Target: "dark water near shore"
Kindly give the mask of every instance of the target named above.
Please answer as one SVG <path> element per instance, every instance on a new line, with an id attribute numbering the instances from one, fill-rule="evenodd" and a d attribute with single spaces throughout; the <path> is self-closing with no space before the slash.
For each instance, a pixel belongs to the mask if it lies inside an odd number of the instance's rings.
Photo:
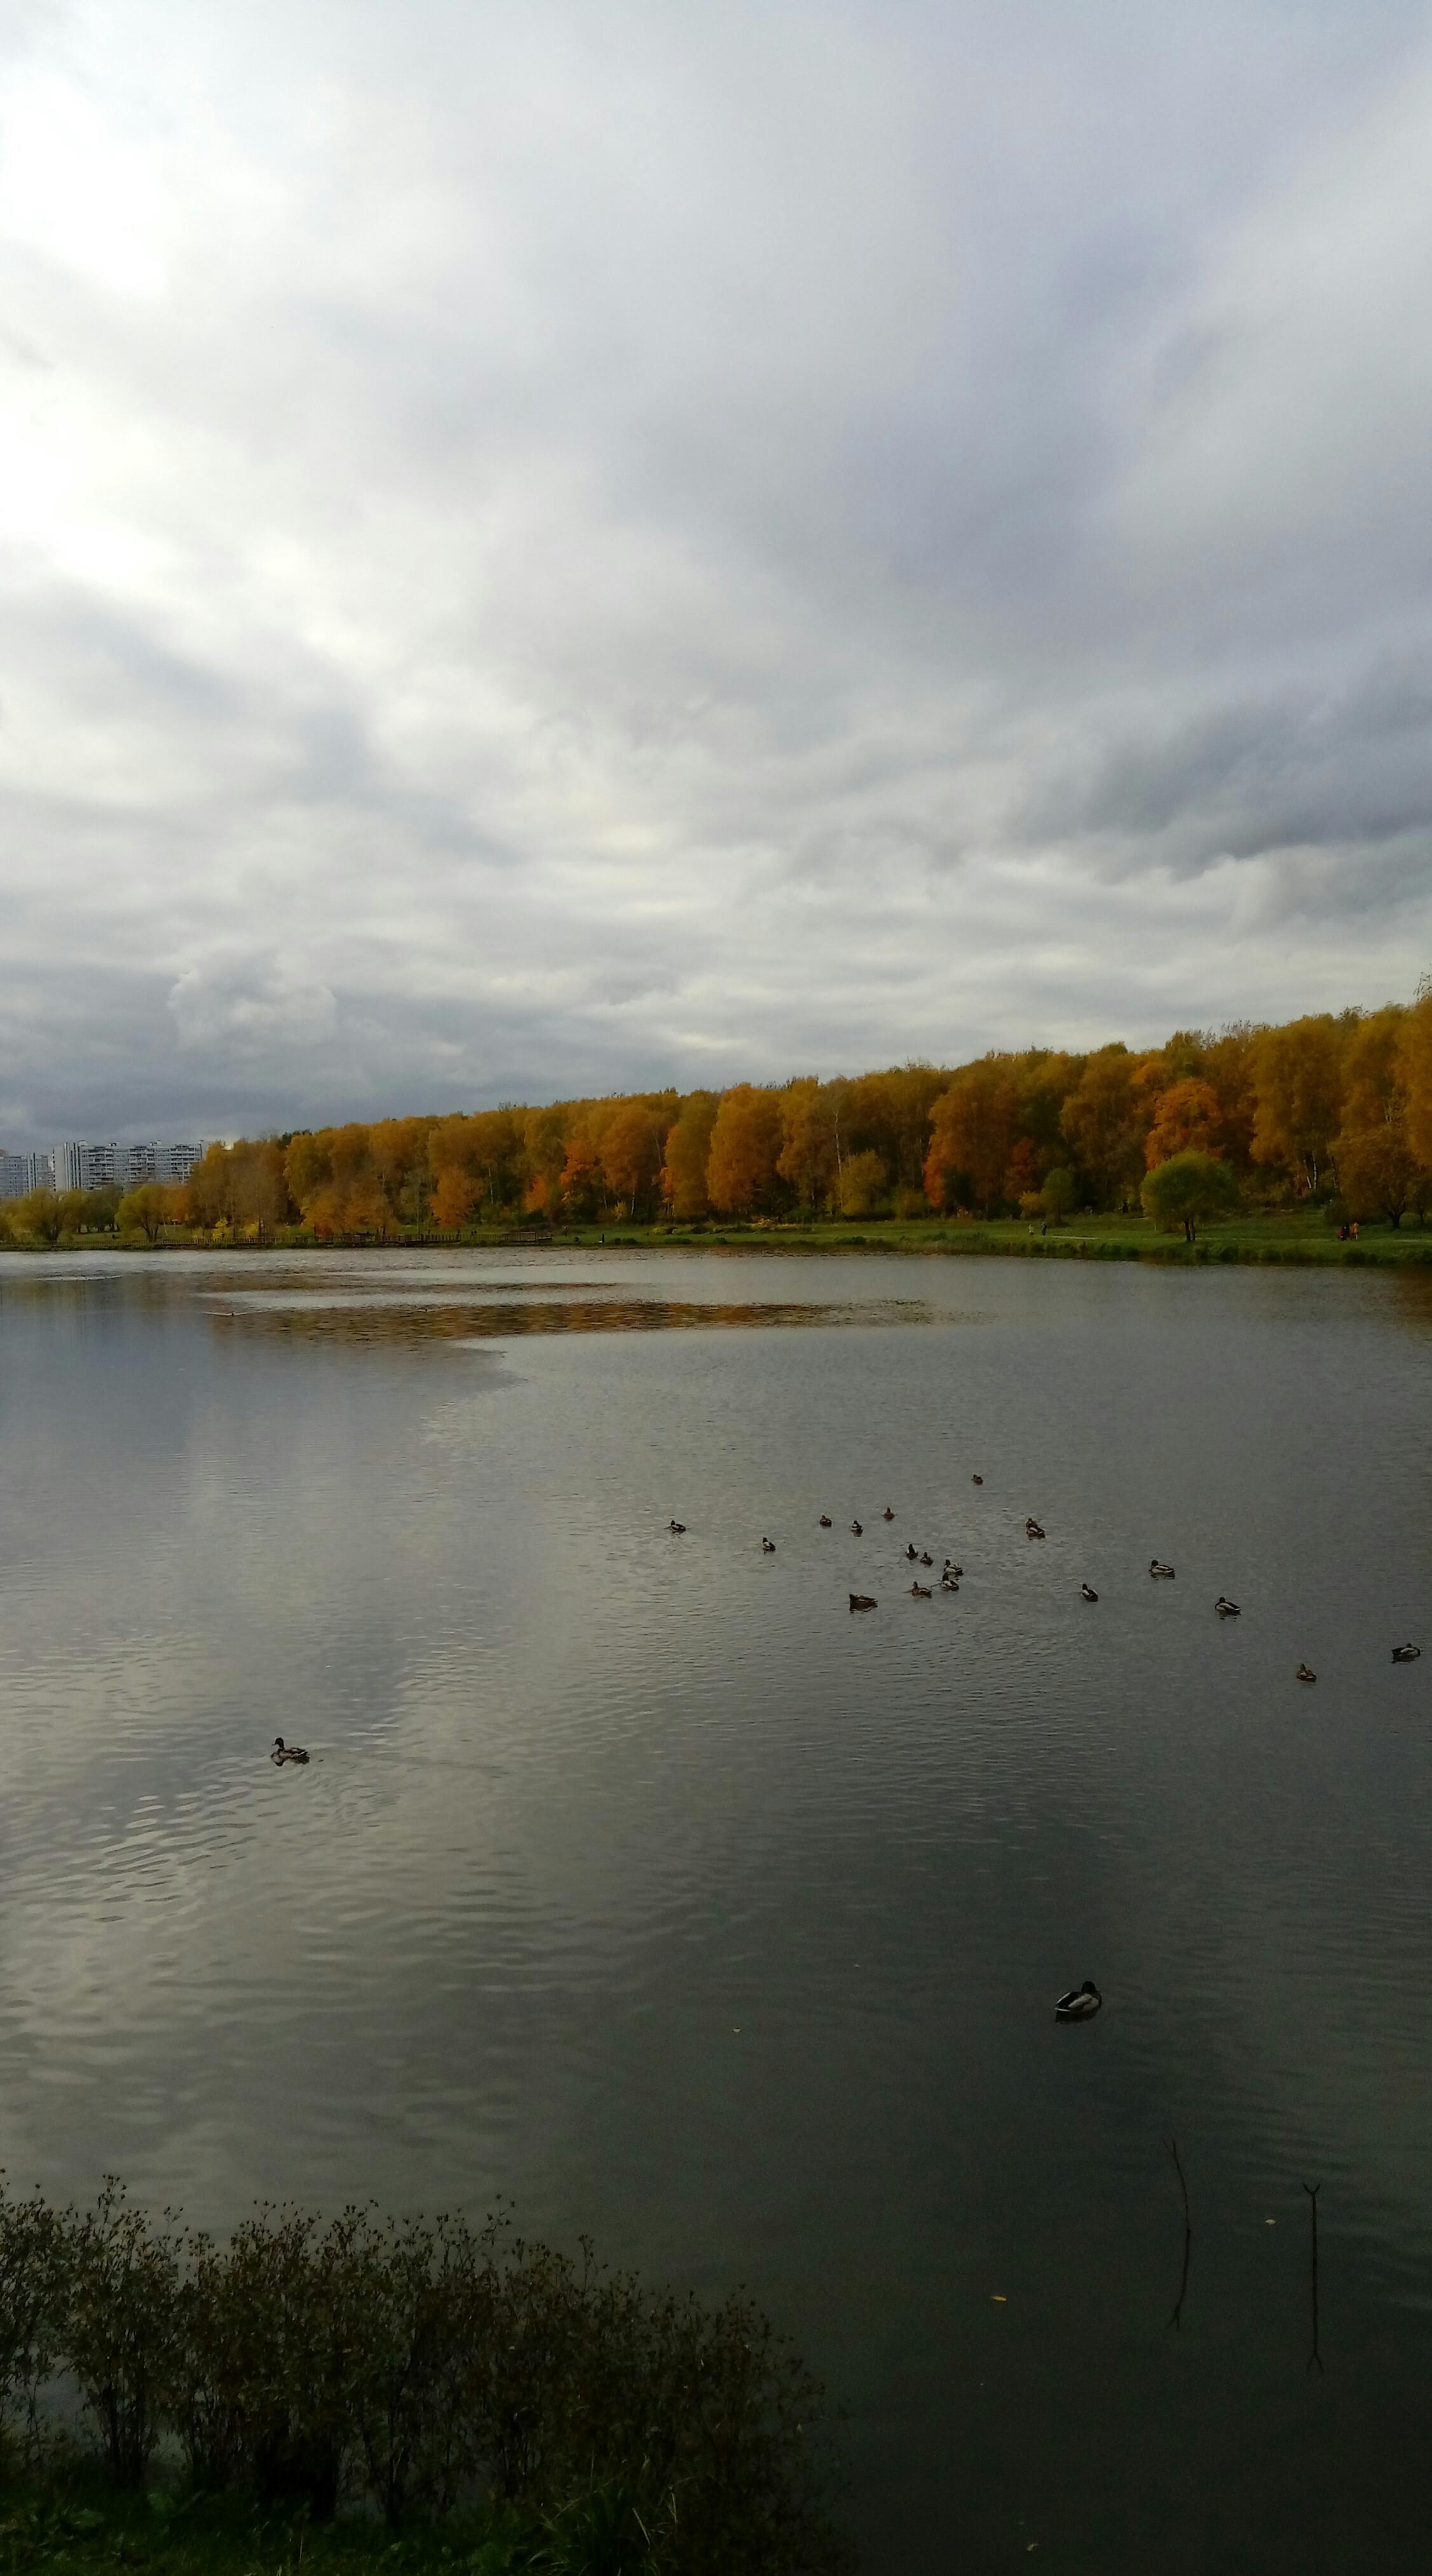
<path id="1" fill-rule="evenodd" d="M 14 2182 L 88 2194 L 105 2168 L 215 2224 L 269 2193 L 427 2208 L 512 2196 L 524 2227 L 714 2292 L 743 2279 L 831 2380 L 850 2414 L 851 2520 L 873 2571 L 1055 2567 L 1082 2576 L 1425 2568 L 1432 2323 L 1432 1281 L 1407 1277 L 583 1254 L 0 1260 L 0 2155 Z M 910 1600 L 906 1537 L 966 1566 L 958 1599 Z M 1088 1973 L 1108 1998 L 1089 2028 L 1056 2029 L 1053 1996 Z M 1307 2182 L 1320 2184 L 1319 2368 L 1312 2367 Z M 275 1774 L 264 1755 L 275 1730 L 311 1747 L 309 1770 Z M 1185 2235 L 1169 2137 L 1187 2170 L 1194 2233 L 1179 2320 Z"/>

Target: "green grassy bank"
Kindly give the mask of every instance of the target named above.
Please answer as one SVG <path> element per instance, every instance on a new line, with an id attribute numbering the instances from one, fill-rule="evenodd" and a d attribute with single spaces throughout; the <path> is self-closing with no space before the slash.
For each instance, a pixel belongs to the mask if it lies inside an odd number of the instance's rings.
<path id="1" fill-rule="evenodd" d="M 1023 1220 L 925 1219 L 722 1222 L 695 1225 L 614 1223 L 548 1230 L 527 1224 L 471 1225 L 459 1232 L 406 1228 L 383 1235 L 339 1235 L 321 1239 L 301 1227 L 285 1227 L 263 1238 L 167 1227 L 158 1243 L 110 1233 L 61 1238 L 55 1247 L 0 1237 L 0 1248 L 32 1252 L 88 1250 L 209 1250 L 230 1254 L 256 1249 L 412 1248 L 419 1247 L 733 1250 L 754 1253 L 870 1252 L 902 1255 L 1135 1260 L 1198 1266 L 1209 1263 L 1432 1267 L 1432 1228 L 1407 1219 L 1400 1228 L 1364 1226 L 1357 1241 L 1342 1241 L 1319 1209 L 1243 1215 L 1202 1229 L 1191 1246 L 1178 1234 L 1159 1232 L 1144 1216 L 1092 1215 L 1040 1228 Z"/>

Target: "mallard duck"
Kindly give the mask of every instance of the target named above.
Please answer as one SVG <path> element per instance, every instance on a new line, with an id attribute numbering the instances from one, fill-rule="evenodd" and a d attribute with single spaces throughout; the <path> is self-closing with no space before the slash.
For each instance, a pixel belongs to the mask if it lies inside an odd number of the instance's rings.
<path id="1" fill-rule="evenodd" d="M 1043 1540 L 1046 1534 L 1043 1528 L 1032 1518 L 1027 1518 L 1025 1523 L 1026 1537 L 1031 1540 Z"/>
<path id="2" fill-rule="evenodd" d="M 1097 1603 L 1099 1597 L 1096 1591 L 1086 1583 L 1081 1583 L 1081 1596 L 1087 1603 Z"/>
<path id="3" fill-rule="evenodd" d="M 974 1474 L 971 1479 L 972 1483 L 977 1486 L 981 1486 L 984 1481 L 983 1477 L 978 1474 Z"/>
<path id="4" fill-rule="evenodd" d="M 872 1610 L 878 1606 L 877 1600 L 873 1597 L 852 1593 L 848 1595 L 851 1612 Z"/>
<path id="5" fill-rule="evenodd" d="M 281 1767 L 286 1763 L 305 1765 L 309 1764 L 310 1756 L 306 1749 L 286 1744 L 281 1735 L 276 1737 L 270 1758 L 276 1767 Z"/>
<path id="6" fill-rule="evenodd" d="M 1148 1572 L 1151 1578 L 1160 1579 L 1174 1579 L 1175 1571 L 1173 1566 L 1153 1558 L 1149 1563 Z"/>
<path id="7" fill-rule="evenodd" d="M 1060 1996 L 1055 2006 L 1056 2020 L 1073 2021 L 1090 2018 L 1100 2010 L 1103 1998 L 1092 1980 L 1086 1980 L 1080 1988 L 1070 1990 Z"/>
<path id="8" fill-rule="evenodd" d="M 1216 1614 L 1221 1618 L 1236 1617 L 1241 1615 L 1240 1606 L 1223 1596 L 1219 1596 L 1215 1604 Z"/>
<path id="9" fill-rule="evenodd" d="M 775 1543 L 770 1540 L 768 1536 L 763 1535 L 761 1541 L 761 1549 L 763 1553 L 776 1553 Z"/>
<path id="10" fill-rule="evenodd" d="M 669 1522 L 669 1534 L 686 1534 L 686 1525 L 673 1518 Z"/>
<path id="11" fill-rule="evenodd" d="M 962 1577 L 964 1571 L 963 1567 L 954 1560 L 947 1558 L 944 1563 L 943 1573 L 956 1578 Z"/>
<path id="12" fill-rule="evenodd" d="M 833 1525 L 830 1516 L 820 1514 L 818 1524 L 821 1528 L 828 1529 Z"/>
<path id="13" fill-rule="evenodd" d="M 851 1526 L 851 1533 L 855 1535 L 863 1535 L 863 1527 L 858 1520 L 853 1520 Z"/>
<path id="14" fill-rule="evenodd" d="M 1396 1663 L 1409 1663 L 1420 1658 L 1421 1647 L 1413 1643 L 1409 1642 L 1392 1648 L 1392 1660 Z"/>
<path id="15" fill-rule="evenodd" d="M 931 1554 L 927 1551 L 923 1551 L 920 1556 L 919 1561 L 922 1566 L 930 1569 L 933 1565 L 933 1559 Z"/>
<path id="16" fill-rule="evenodd" d="M 887 1506 L 884 1511 L 883 1518 L 886 1522 L 894 1521 L 895 1515 L 892 1507 Z"/>
<path id="17" fill-rule="evenodd" d="M 911 1598 L 928 1599 L 932 1597 L 931 1587 L 922 1586 L 917 1582 L 913 1582 L 910 1588 Z"/>
<path id="18" fill-rule="evenodd" d="M 1316 1673 L 1310 1668 L 1306 1662 L 1300 1662 L 1296 1669 L 1296 1677 L 1301 1682 L 1307 1684 L 1315 1683 L 1317 1678 Z"/>
<path id="19" fill-rule="evenodd" d="M 948 1572 L 942 1575 L 940 1588 L 948 1593 L 953 1594 L 957 1593 L 959 1589 L 958 1580 Z"/>

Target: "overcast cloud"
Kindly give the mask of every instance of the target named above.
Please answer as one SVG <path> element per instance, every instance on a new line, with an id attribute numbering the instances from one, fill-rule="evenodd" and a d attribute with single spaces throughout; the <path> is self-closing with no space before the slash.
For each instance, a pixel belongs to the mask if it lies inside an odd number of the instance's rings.
<path id="1" fill-rule="evenodd" d="M 205 1131 L 883 1062 L 1043 1038 L 1072 1043 L 1409 994 L 1432 950 L 1432 45 L 1425 10 L 1387 0 L 1208 0 L 1198 9 L 1040 0 L 723 0 L 704 11 L 644 0 L 0 0 L 0 1139 Z"/>

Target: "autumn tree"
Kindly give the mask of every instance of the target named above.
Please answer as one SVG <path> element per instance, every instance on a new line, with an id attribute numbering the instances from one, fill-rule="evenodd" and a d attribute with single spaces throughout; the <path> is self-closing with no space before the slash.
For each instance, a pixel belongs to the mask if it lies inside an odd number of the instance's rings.
<path id="1" fill-rule="evenodd" d="M 1332 1155 L 1333 1143 L 1341 1123 L 1344 1032 L 1330 1014 L 1308 1016 L 1261 1033 L 1256 1045 L 1254 1063 L 1256 1110 L 1251 1150 L 1254 1161 L 1264 1165 L 1281 1165 L 1308 1193 L 1316 1190 Z"/>
<path id="2" fill-rule="evenodd" d="M 1135 1081 L 1142 1068 L 1122 1044 L 1113 1044 L 1089 1056 L 1079 1082 L 1063 1105 L 1060 1125 L 1096 1195 L 1106 1204 L 1132 1190 L 1144 1165 L 1144 1139 L 1149 1121 L 1140 1083 Z"/>
<path id="3" fill-rule="evenodd" d="M 942 1211 L 966 1202 L 980 1205 L 988 1213 L 999 1200 L 1014 1141 L 1019 1093 L 1009 1058 L 993 1054 L 963 1070 L 933 1104 L 931 1139 L 924 1166 L 924 1186 L 931 1206 Z"/>
<path id="4" fill-rule="evenodd" d="M 1211 1085 L 1199 1077 L 1184 1077 L 1158 1095 L 1154 1105 L 1154 1121 L 1145 1140 L 1145 1160 L 1149 1169 L 1189 1150 L 1207 1153 L 1217 1149 L 1221 1128 L 1219 1100 Z"/>
<path id="5" fill-rule="evenodd" d="M 1422 980 L 1416 1001 L 1406 1015 L 1401 1036 L 1402 1075 L 1406 1090 L 1408 1139 L 1416 1164 L 1421 1171 L 1432 1173 L 1432 974 Z"/>
<path id="6" fill-rule="evenodd" d="M 13 1227 L 37 1241 L 52 1245 L 57 1242 L 64 1227 L 64 1218 L 60 1195 L 51 1189 L 40 1188 L 24 1195 L 10 1204 L 9 1214 Z"/>
<path id="7" fill-rule="evenodd" d="M 707 1169 L 718 1106 L 718 1095 L 699 1090 L 685 1097 L 667 1135 L 661 1181 L 663 1197 L 673 1216 L 681 1221 L 699 1220 L 708 1213 Z"/>
<path id="8" fill-rule="evenodd" d="M 841 1213 L 848 1218 L 862 1218 L 870 1216 L 885 1198 L 888 1187 L 888 1175 L 882 1158 L 871 1149 L 845 1158 L 840 1176 L 839 1191 Z"/>
<path id="9" fill-rule="evenodd" d="M 1142 1185 L 1142 1205 L 1160 1231 L 1172 1231 L 1181 1226 L 1187 1243 L 1195 1242 L 1198 1226 L 1235 1213 L 1239 1202 L 1236 1178 L 1224 1160 L 1206 1153 L 1186 1150 L 1150 1170 Z"/>
<path id="10" fill-rule="evenodd" d="M 743 1082 L 722 1094 L 713 1127 L 707 1170 L 707 1191 L 711 1206 L 722 1213 L 749 1215 L 771 1205 L 783 1137 L 779 1094 Z"/>
<path id="11" fill-rule="evenodd" d="M 1381 1213 L 1395 1229 L 1414 1194 L 1418 1166 L 1410 1135 L 1408 1061 L 1404 1040 L 1407 1012 L 1390 1005 L 1363 1018 L 1348 1040 L 1343 1063 L 1344 1087 L 1343 1120 L 1335 1148 L 1341 1193 L 1359 1214 Z"/>
<path id="12" fill-rule="evenodd" d="M 641 1198 L 655 1195 L 662 1166 L 664 1130 L 657 1114 L 642 1101 L 633 1100 L 619 1105 L 601 1137 L 601 1164 L 608 1188 L 627 1205 L 634 1219 L 638 1214 Z"/>
<path id="13" fill-rule="evenodd" d="M 172 1186 L 151 1181 L 141 1184 L 121 1198 L 117 1212 L 117 1223 L 123 1233 L 142 1233 L 151 1246 L 159 1240 L 166 1225 L 175 1221 L 183 1205 L 183 1191 Z"/>
<path id="14" fill-rule="evenodd" d="M 799 1205 L 813 1211 L 828 1204 L 836 1190 L 841 1155 L 840 1114 L 845 1085 L 824 1085 L 812 1078 L 800 1078 L 789 1084 L 780 1096 L 781 1148 L 777 1163 L 778 1176 L 789 1184 Z"/>

